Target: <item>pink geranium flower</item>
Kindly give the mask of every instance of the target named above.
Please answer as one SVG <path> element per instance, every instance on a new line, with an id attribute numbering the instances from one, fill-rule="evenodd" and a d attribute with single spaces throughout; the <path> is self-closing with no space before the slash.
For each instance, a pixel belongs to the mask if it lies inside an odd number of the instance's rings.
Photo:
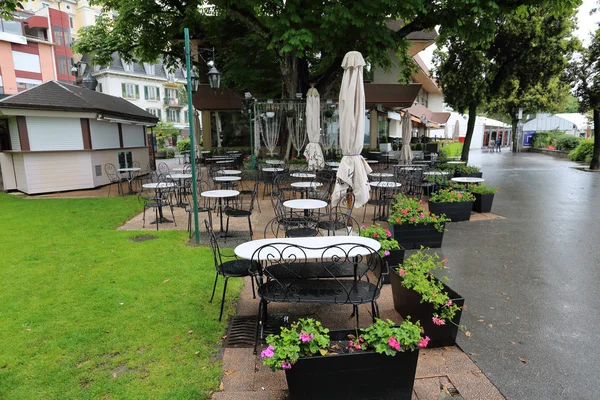
<path id="1" fill-rule="evenodd" d="M 419 216 L 419 218 L 424 218 L 425 217 L 423 213 L 422 212 Z"/>
<path id="2" fill-rule="evenodd" d="M 452 300 L 448 300 L 446 303 L 447 308 L 448 307 L 452 306 L 453 303 Z"/>
<path id="3" fill-rule="evenodd" d="M 402 276 L 406 275 L 406 271 L 402 268 L 399 269 L 399 274 Z"/>
<path id="4" fill-rule="evenodd" d="M 299 340 L 300 339 L 302 343 L 306 343 L 310 341 L 314 336 L 314 334 L 309 335 L 309 334 L 305 332 L 301 332 L 299 336 Z"/>
<path id="5" fill-rule="evenodd" d="M 445 325 L 445 321 L 442 319 L 440 319 L 436 314 L 432 319 L 433 323 L 439 326 L 444 325 Z"/>
<path id="6" fill-rule="evenodd" d="M 292 367 L 290 363 L 286 361 L 282 361 L 281 366 L 282 369 L 285 370 L 291 369 L 291 367 Z"/>
<path id="7" fill-rule="evenodd" d="M 389 237 L 393 236 L 391 235 L 393 234 L 389 231 L 391 230 L 386 230 L 386 235 Z"/>
<path id="8" fill-rule="evenodd" d="M 426 337 L 420 340 L 418 344 L 418 345 L 419 348 L 423 348 L 427 347 L 428 343 L 429 343 L 430 339 L 427 335 Z"/>
<path id="9" fill-rule="evenodd" d="M 392 337 L 389 338 L 388 343 L 389 346 L 398 351 L 400 350 L 400 344 L 396 339 L 396 338 L 392 336 Z"/>
<path id="10" fill-rule="evenodd" d="M 408 209 L 402 209 L 401 212 L 402 214 L 407 215 L 408 215 L 409 212 Z"/>
<path id="11" fill-rule="evenodd" d="M 385 249 L 384 254 L 385 256 L 389 256 L 391 254 L 390 251 L 386 250 Z"/>
<path id="12" fill-rule="evenodd" d="M 274 350 L 273 346 L 268 346 L 267 349 L 263 350 L 261 353 L 261 359 L 268 358 L 272 358 L 274 355 Z"/>

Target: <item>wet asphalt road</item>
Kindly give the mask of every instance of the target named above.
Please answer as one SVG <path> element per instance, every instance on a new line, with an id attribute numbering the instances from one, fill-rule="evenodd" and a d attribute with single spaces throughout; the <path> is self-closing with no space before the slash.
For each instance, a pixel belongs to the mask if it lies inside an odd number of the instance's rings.
<path id="1" fill-rule="evenodd" d="M 501 188 L 495 197 L 492 211 L 505 217 L 501 220 L 449 224 L 443 243 L 443 255 L 449 258 L 450 286 L 465 297 L 468 308 L 463 314 L 462 322 L 473 335 L 469 338 L 459 333 L 459 345 L 480 367 L 508 399 L 600 399 L 600 225 L 600 174 L 581 171 L 569 168 L 577 164 L 540 154 L 484 153 L 472 151 L 471 164 L 481 166 L 486 181 Z"/>

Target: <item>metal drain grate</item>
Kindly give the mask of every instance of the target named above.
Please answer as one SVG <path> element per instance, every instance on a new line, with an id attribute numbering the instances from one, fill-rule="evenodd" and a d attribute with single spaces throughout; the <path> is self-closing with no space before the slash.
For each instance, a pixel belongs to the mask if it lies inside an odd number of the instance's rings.
<path id="1" fill-rule="evenodd" d="M 256 316 L 236 316 L 231 319 L 228 329 L 227 336 L 223 344 L 223 347 L 228 348 L 252 348 L 254 344 L 256 325 Z M 269 318 L 265 332 L 265 337 L 269 334 L 280 331 L 280 327 L 279 323 L 282 321 L 273 320 Z"/>

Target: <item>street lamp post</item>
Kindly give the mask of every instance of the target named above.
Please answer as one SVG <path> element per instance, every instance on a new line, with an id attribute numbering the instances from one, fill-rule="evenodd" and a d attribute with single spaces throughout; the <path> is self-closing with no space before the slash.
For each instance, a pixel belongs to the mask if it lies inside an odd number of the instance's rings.
<path id="1" fill-rule="evenodd" d="M 198 88 L 199 78 L 194 74 L 192 77 L 191 64 L 191 56 L 189 34 L 189 29 L 184 27 L 185 45 L 186 70 L 188 107 L 188 119 L 190 134 L 190 153 L 192 168 L 192 188 L 195 236 L 195 242 L 198 246 L 200 242 L 200 236 L 198 212 L 197 189 L 197 180 L 196 159 L 195 148 L 194 125 L 194 118 L 192 100 L 192 92 L 196 92 Z M 208 74 L 209 84 L 211 88 L 218 89 L 220 85 L 220 74 L 214 65 L 214 61 L 208 65 L 211 67 Z"/>
<path id="2" fill-rule="evenodd" d="M 248 113 L 249 117 L 249 124 L 250 140 L 251 162 L 251 169 L 255 171 L 255 154 L 254 154 L 253 121 L 252 115 L 253 111 L 253 106 L 254 100 L 250 92 L 245 92 L 245 101 L 246 109 Z"/>

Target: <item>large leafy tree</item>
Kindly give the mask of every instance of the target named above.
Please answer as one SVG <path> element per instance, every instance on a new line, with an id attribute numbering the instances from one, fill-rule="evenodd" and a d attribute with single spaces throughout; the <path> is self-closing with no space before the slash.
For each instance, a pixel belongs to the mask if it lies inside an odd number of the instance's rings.
<path id="1" fill-rule="evenodd" d="M 16 11 L 18 9 L 22 9 L 22 5 L 20 1 L 16 0 L 1 0 L 0 3 L 0 19 L 11 19 L 12 17 L 12 12 Z"/>
<path id="2" fill-rule="evenodd" d="M 472 43 L 484 42 L 494 33 L 497 20 L 504 14 L 540 2 L 533 0 L 517 2 L 513 0 L 462 0 L 450 1 L 408 0 L 404 1 L 374 0 L 339 1 L 335 0 L 211 0 L 207 1 L 191 0 L 184 2 L 177 0 L 95 0 L 107 9 L 118 12 L 118 19 L 101 18 L 96 25 L 81 32 L 76 48 L 78 52 L 94 54 L 96 64 L 108 64 L 112 52 L 119 52 L 125 59 L 134 58 L 143 61 L 153 61 L 161 57 L 173 65 L 183 58 L 183 26 L 191 29 L 192 37 L 204 45 L 215 46 L 225 81 L 239 89 L 248 89 L 258 93 L 272 92 L 279 89 L 282 97 L 293 98 L 296 92 L 305 92 L 313 80 L 322 94 L 334 88 L 342 72 L 341 62 L 345 53 L 352 50 L 360 51 L 371 65 L 386 68 L 391 65 L 390 53 L 405 53 L 408 46 L 407 36 L 412 32 L 432 29 L 438 24 L 442 35 L 454 34 Z M 555 10 L 569 9 L 579 0 L 545 0 Z M 390 30 L 384 22 L 401 19 L 405 23 L 397 30 Z"/>
<path id="3" fill-rule="evenodd" d="M 593 110 L 594 133 L 594 146 L 590 165 L 590 169 L 596 170 L 600 169 L 600 142 L 599 138 L 600 132 L 600 28 L 595 33 L 588 49 L 583 49 L 579 58 L 574 60 L 569 67 L 568 74 L 575 90 L 575 94 L 579 100 L 580 111 L 585 112 L 588 110 Z"/>
<path id="4" fill-rule="evenodd" d="M 559 14 L 546 4 L 538 4 L 503 16 L 498 20 L 497 31 L 488 43 L 473 44 L 455 36 L 449 37 L 445 43 L 448 51 L 438 53 L 436 57 L 437 64 L 436 73 L 444 90 L 446 102 L 459 112 L 469 111 L 469 122 L 462 157 L 464 161 L 468 160 L 470 142 L 472 137 L 477 109 L 483 106 L 490 112 L 509 115 L 515 134 L 517 128 L 519 107 L 531 112 L 558 108 L 561 102 L 566 102 L 568 90 L 559 78 L 567 65 L 568 57 L 578 45 L 578 41 L 572 37 L 574 9 L 563 9 Z M 516 150 L 517 141 L 513 139 L 513 149 Z"/>

